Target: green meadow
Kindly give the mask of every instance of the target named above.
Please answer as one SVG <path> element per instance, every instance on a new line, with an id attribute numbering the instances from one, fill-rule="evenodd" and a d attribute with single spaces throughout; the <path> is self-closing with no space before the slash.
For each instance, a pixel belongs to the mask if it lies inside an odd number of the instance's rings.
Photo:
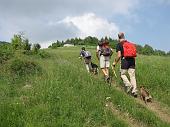
<path id="1" fill-rule="evenodd" d="M 116 71 L 118 78 L 113 77 L 113 82 L 111 87 L 103 81 L 101 72 L 97 75 L 88 74 L 82 60 L 78 58 L 81 47 L 61 47 L 63 48 L 51 49 L 45 49 L 41 51 L 47 54 L 45 55 L 28 55 L 18 52 L 13 54 L 13 57 L 8 60 L 4 63 L 0 64 L 0 127 L 128 127 L 132 126 L 147 127 L 170 127 L 170 123 L 163 119 L 160 115 L 155 112 L 150 110 L 147 106 L 141 104 L 134 98 L 118 88 L 123 88 L 121 79 L 119 77 L 119 65 L 116 66 Z M 153 101 L 159 102 L 162 108 L 166 108 L 166 114 L 170 116 L 170 70 L 170 57 L 146 56 L 139 55 L 136 60 L 136 75 L 138 87 L 142 85 L 148 89 L 153 97 Z M 99 64 L 95 56 L 95 47 L 87 47 L 87 50 L 92 51 L 92 61 L 97 64 Z M 111 97 L 110 102 L 112 103 L 113 107 L 118 113 L 115 113 L 107 105 L 106 97 Z M 111 62 L 115 57 L 115 52 L 112 57 Z M 122 114 L 122 117 L 117 114 Z M 133 120 L 135 124 L 133 126 Z"/>

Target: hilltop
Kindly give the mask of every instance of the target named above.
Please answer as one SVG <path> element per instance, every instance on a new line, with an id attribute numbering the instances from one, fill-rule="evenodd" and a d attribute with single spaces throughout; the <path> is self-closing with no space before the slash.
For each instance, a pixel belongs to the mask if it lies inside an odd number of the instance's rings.
<path id="1" fill-rule="evenodd" d="M 137 61 L 137 79 L 138 85 L 145 85 L 151 92 L 154 98 L 153 103 L 147 106 L 139 99 L 135 99 L 127 94 L 123 91 L 120 79 L 113 78 L 113 82 L 111 88 L 102 80 L 102 75 L 94 76 L 87 73 L 82 61 L 78 58 L 80 47 L 73 47 L 67 48 L 64 48 L 40 50 L 41 53 L 33 54 L 25 54 L 21 51 L 14 52 L 12 57 L 10 57 L 1 64 L 0 81 L 0 93 L 1 97 L 0 108 L 0 117 L 1 121 L 0 126 L 14 126 L 18 127 L 29 126 L 33 127 L 40 126 L 64 126 L 75 127 L 88 126 L 86 127 L 95 126 L 108 126 L 125 127 L 129 126 L 164 127 L 169 127 L 170 123 L 168 123 L 170 116 L 170 112 L 169 108 L 170 104 L 169 96 L 170 90 L 168 85 L 170 81 L 168 78 L 170 61 L 165 58 L 167 57 L 149 56 L 138 56 Z M 95 56 L 95 48 L 86 48 L 92 52 L 92 55 Z M 119 71 L 119 67 L 117 65 L 116 72 L 118 76 Z M 98 63 L 96 58 L 93 57 L 93 62 Z M 105 99 L 110 96 L 110 101 Z M 40 54 L 47 54 L 45 55 L 38 55 Z"/>

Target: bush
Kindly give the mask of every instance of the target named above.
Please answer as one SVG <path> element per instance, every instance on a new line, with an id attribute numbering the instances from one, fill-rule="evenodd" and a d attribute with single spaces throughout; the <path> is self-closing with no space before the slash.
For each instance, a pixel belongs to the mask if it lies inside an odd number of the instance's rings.
<path id="1" fill-rule="evenodd" d="M 11 51 L 7 51 L 3 50 L 5 51 L 0 50 L 0 64 L 2 64 L 6 61 L 8 60 L 13 56 Z"/>
<path id="2" fill-rule="evenodd" d="M 13 56 L 13 52 L 11 46 L 11 44 L 9 43 L 0 43 L 0 64 L 1 64 L 8 60 Z"/>
<path id="3" fill-rule="evenodd" d="M 50 54 L 44 51 L 41 51 L 37 54 L 42 58 L 49 58 L 50 56 Z"/>
<path id="4" fill-rule="evenodd" d="M 24 37 L 24 35 L 25 34 L 22 33 L 18 34 L 14 35 L 14 36 L 11 40 L 11 44 L 13 49 L 16 50 L 30 50 L 31 48 L 31 44 L 30 44 L 28 39 Z"/>
<path id="5" fill-rule="evenodd" d="M 35 63 L 31 61 L 23 61 L 19 59 L 16 59 L 12 61 L 10 66 L 10 70 L 12 74 L 19 76 L 23 76 L 31 74 L 34 74 L 41 71 L 40 65 L 39 67 L 36 63 Z"/>
<path id="6" fill-rule="evenodd" d="M 31 50 L 29 51 L 25 50 L 24 49 L 23 54 L 28 55 L 33 55 L 37 56 L 41 58 L 49 58 L 50 56 L 50 54 L 42 50 L 38 52 L 37 53 Z"/>
<path id="7" fill-rule="evenodd" d="M 38 44 L 34 44 L 33 47 L 33 49 L 32 49 L 34 53 L 38 53 L 38 52 L 41 47 L 41 45 L 37 43 Z"/>
<path id="8" fill-rule="evenodd" d="M 26 55 L 34 55 L 35 53 L 31 50 L 23 50 L 23 52 L 22 53 Z"/>

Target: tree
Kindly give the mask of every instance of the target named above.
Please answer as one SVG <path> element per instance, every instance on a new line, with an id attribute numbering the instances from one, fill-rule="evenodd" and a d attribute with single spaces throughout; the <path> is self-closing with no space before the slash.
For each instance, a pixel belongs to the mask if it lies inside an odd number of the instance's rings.
<path id="1" fill-rule="evenodd" d="M 166 55 L 170 56 L 170 51 L 168 51 Z"/>
<path id="2" fill-rule="evenodd" d="M 29 41 L 26 37 L 25 39 L 24 33 L 19 33 L 21 34 L 15 34 L 13 38 L 11 40 L 12 48 L 15 50 L 22 50 L 20 49 L 25 50 L 30 50 L 31 48 L 31 44 L 29 44 Z"/>
<path id="3" fill-rule="evenodd" d="M 93 46 L 97 45 L 98 41 L 99 40 L 95 37 L 93 37 L 89 36 L 85 38 L 84 41 L 85 45 L 89 45 Z"/>
<path id="4" fill-rule="evenodd" d="M 143 48 L 141 45 L 136 45 L 137 49 L 137 53 L 140 54 L 142 54 Z"/>
<path id="5" fill-rule="evenodd" d="M 47 48 L 50 48 L 55 49 L 59 47 L 63 47 L 63 43 L 64 45 L 63 41 L 61 42 L 57 40 L 57 42 L 53 43 L 52 44 L 52 45 Z"/>
<path id="6" fill-rule="evenodd" d="M 118 40 L 116 40 L 109 38 L 109 42 L 111 47 L 114 49 L 116 49 L 116 45 L 118 44 Z"/>
<path id="7" fill-rule="evenodd" d="M 41 47 L 41 45 L 37 43 L 33 45 L 33 52 L 38 53 L 38 51 Z"/>
<path id="8" fill-rule="evenodd" d="M 109 40 L 107 36 L 105 36 L 105 40 L 108 41 Z"/>
<path id="9" fill-rule="evenodd" d="M 79 39 L 76 37 L 74 41 L 74 45 L 78 45 L 79 43 Z"/>
<path id="10" fill-rule="evenodd" d="M 155 50 L 154 53 L 155 55 L 164 56 L 166 55 L 165 51 L 159 50 Z"/>
<path id="11" fill-rule="evenodd" d="M 15 36 L 11 39 L 11 43 L 14 50 L 22 49 L 22 40 L 21 35 L 13 35 Z"/>
<path id="12" fill-rule="evenodd" d="M 142 50 L 142 54 L 147 55 L 153 55 L 154 53 L 154 51 L 152 47 L 146 44 L 145 45 Z"/>
<path id="13" fill-rule="evenodd" d="M 24 50 L 31 50 L 31 44 L 30 44 L 28 39 L 26 39 L 23 45 Z"/>
<path id="14" fill-rule="evenodd" d="M 70 43 L 70 39 L 68 39 L 64 42 L 66 43 Z"/>

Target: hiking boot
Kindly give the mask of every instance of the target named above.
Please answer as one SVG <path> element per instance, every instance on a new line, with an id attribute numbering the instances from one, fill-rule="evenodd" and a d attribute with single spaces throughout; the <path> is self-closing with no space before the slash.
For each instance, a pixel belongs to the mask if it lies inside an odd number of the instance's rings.
<path id="1" fill-rule="evenodd" d="M 107 78 L 107 83 L 110 83 L 110 77 Z"/>
<path id="2" fill-rule="evenodd" d="M 136 98 L 137 98 L 138 95 L 137 92 L 133 92 L 135 93 L 132 93 L 132 96 Z"/>
<path id="3" fill-rule="evenodd" d="M 105 81 L 108 82 L 110 78 L 108 78 L 110 77 L 106 75 L 105 77 Z"/>

